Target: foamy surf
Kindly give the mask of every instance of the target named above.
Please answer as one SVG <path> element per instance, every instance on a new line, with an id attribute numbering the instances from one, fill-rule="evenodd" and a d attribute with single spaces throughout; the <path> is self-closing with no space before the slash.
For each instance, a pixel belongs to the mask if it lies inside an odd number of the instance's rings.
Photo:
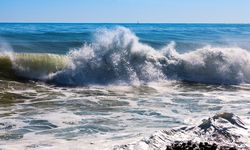
<path id="1" fill-rule="evenodd" d="M 241 119 L 237 116 L 231 113 L 221 113 L 207 119 L 202 120 L 202 123 L 196 126 L 176 128 L 174 129 L 164 130 L 156 132 L 152 135 L 132 144 L 123 145 L 115 146 L 113 150 L 165 150 L 172 149 L 172 147 L 176 147 L 177 150 L 177 144 L 182 145 L 186 142 L 191 144 L 184 144 L 192 149 L 204 149 L 205 146 L 209 150 L 208 144 L 213 145 L 214 143 L 214 147 L 209 149 L 220 149 L 227 150 L 232 149 L 245 150 L 250 149 L 249 124 L 245 125 Z M 179 149 L 187 149 L 189 148 L 181 148 L 181 145 Z"/>
<path id="2" fill-rule="evenodd" d="M 75 86 L 93 84 L 115 84 L 119 83 L 134 84 L 148 83 L 148 82 L 164 80 L 176 80 L 212 84 L 233 84 L 250 83 L 250 53 L 245 49 L 234 47 L 217 47 L 209 46 L 185 53 L 179 53 L 175 50 L 175 46 L 174 42 L 161 49 L 156 49 L 140 42 L 140 40 L 133 32 L 126 28 L 122 27 L 118 27 L 113 29 L 100 29 L 95 34 L 95 39 L 92 44 L 86 44 L 80 48 L 70 50 L 67 55 L 45 54 L 33 54 L 29 53 L 23 54 L 12 53 L 11 55 L 2 54 L 0 57 L 0 68 L 1 76 L 7 73 L 13 72 L 15 76 L 30 79 L 40 80 L 58 85 L 71 85 Z"/>
<path id="3" fill-rule="evenodd" d="M 135 86 L 113 85 L 109 85 L 68 88 L 51 86 L 40 82 L 12 82 L 0 80 L 1 117 L 0 126 L 0 148 L 4 150 L 23 149 L 31 150 L 34 149 L 39 149 L 43 150 L 48 149 L 78 149 L 82 150 L 97 149 L 113 149 L 115 145 L 131 145 L 128 143 L 134 143 L 145 137 L 145 139 L 158 130 L 164 130 L 168 131 L 174 127 L 179 130 L 175 132 L 174 136 L 168 135 L 172 141 L 181 139 L 185 136 L 187 140 L 191 140 L 194 134 L 198 140 L 208 138 L 213 132 L 213 124 L 220 129 L 227 126 L 230 136 L 239 135 L 247 130 L 232 124 L 227 121 L 232 119 L 241 126 L 248 128 L 249 100 L 250 96 L 249 93 L 250 87 L 246 85 L 228 86 L 193 84 L 187 84 L 179 82 L 171 82 L 165 81 L 149 83 L 146 85 Z M 242 119 L 235 116 L 236 115 L 216 118 L 211 117 L 211 123 L 207 122 L 207 124 L 212 126 L 207 135 L 201 136 L 195 134 L 194 132 L 201 128 L 197 127 L 202 123 L 202 118 L 206 119 L 216 113 L 225 111 L 230 112 L 236 112 Z M 246 144 L 249 138 L 244 136 L 237 140 L 242 140 Z M 180 126 L 186 126 L 188 130 L 180 129 Z M 167 145 L 163 140 L 162 147 Z M 191 127 L 195 127 L 194 131 Z M 239 122 L 240 120 L 244 125 Z"/>

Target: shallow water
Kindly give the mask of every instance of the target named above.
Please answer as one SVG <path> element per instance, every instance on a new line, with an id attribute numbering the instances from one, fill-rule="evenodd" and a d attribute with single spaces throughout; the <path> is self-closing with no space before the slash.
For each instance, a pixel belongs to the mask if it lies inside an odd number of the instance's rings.
<path id="1" fill-rule="evenodd" d="M 138 140 L 143 137 L 151 134 L 157 130 L 186 125 L 192 125 L 202 120 L 219 112 L 235 112 L 235 114 L 248 118 L 250 113 L 249 111 L 250 85 L 232 86 L 228 87 L 172 82 L 151 83 L 147 85 L 135 86 L 96 86 L 76 88 L 69 88 L 55 87 L 41 83 L 27 83 L 9 82 L 1 81 L 1 105 L 0 109 L 1 115 L 1 137 L 1 148 L 14 149 L 36 148 L 47 149 L 70 148 L 74 149 L 111 148 L 115 145 Z"/>

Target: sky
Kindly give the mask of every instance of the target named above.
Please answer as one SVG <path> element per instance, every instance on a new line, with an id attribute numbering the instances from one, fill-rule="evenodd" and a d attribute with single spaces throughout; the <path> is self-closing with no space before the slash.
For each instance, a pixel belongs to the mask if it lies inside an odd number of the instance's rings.
<path id="1" fill-rule="evenodd" d="M 0 0 L 0 22 L 69 22 L 92 23 L 132 23 L 136 22 L 147 23 L 250 23 L 250 0 Z"/>

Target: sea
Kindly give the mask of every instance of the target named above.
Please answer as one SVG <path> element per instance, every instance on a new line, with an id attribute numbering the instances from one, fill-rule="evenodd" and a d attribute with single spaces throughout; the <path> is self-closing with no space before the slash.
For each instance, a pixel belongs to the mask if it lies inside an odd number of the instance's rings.
<path id="1" fill-rule="evenodd" d="M 84 23 L 0 23 L 0 150 L 31 150 L 35 149 L 44 150 L 52 149 L 57 150 L 98 150 L 119 148 L 119 146 L 137 142 L 159 131 L 168 130 L 185 126 L 197 126 L 205 119 L 216 120 L 219 113 L 226 113 L 241 119 L 239 122 L 247 126 L 250 122 L 250 24 L 146 24 Z M 250 132 L 246 130 L 246 135 L 242 136 L 240 144 L 228 133 L 224 140 L 219 141 L 223 144 L 233 143 L 237 146 L 241 145 L 250 146 Z M 137 144 L 130 149 L 155 149 L 159 148 L 141 146 Z M 229 118 L 229 123 L 247 130 L 233 120 Z M 220 134 L 224 134 L 234 127 L 226 126 Z M 196 140 L 207 138 L 205 134 L 197 135 Z M 225 116 L 216 125 L 225 123 Z M 234 133 L 239 133 L 236 127 Z M 121 149 L 127 149 L 124 145 Z"/>

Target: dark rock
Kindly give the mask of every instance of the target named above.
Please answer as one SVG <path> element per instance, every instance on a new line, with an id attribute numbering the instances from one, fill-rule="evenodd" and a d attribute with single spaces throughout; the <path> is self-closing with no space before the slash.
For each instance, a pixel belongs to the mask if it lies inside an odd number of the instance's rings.
<path id="1" fill-rule="evenodd" d="M 224 146 L 218 147 L 216 143 L 211 144 L 207 142 L 200 142 L 199 144 L 191 141 L 187 141 L 189 142 L 184 142 L 174 143 L 170 145 L 172 146 L 166 146 L 166 150 L 238 150 L 234 147 L 230 147 Z"/>

